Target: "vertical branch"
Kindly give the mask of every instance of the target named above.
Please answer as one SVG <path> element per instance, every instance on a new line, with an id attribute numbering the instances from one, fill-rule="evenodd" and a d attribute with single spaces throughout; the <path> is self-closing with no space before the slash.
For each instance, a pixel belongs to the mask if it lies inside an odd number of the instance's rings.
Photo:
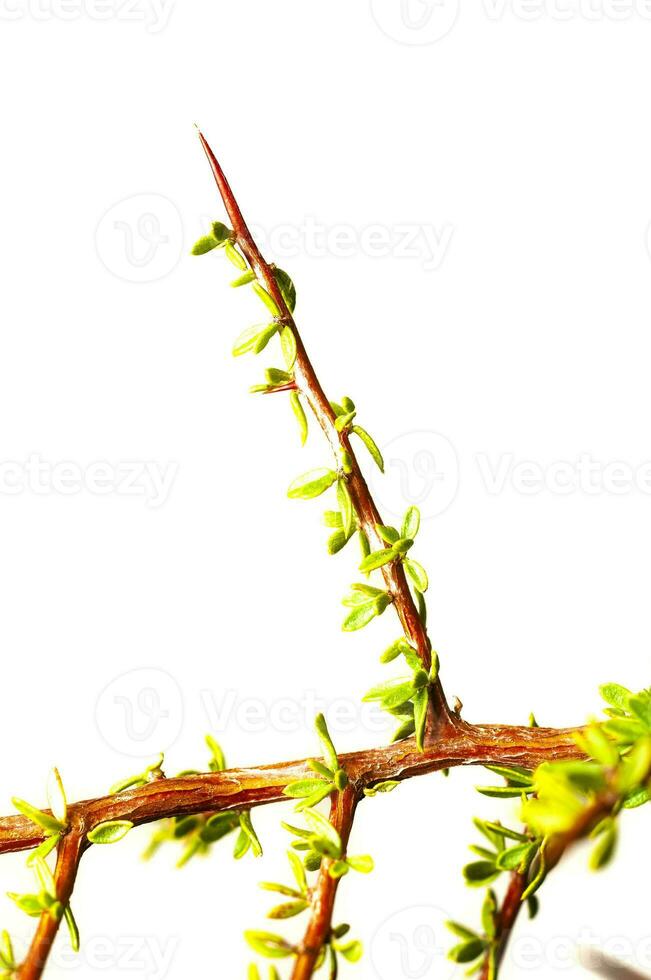
<path id="1" fill-rule="evenodd" d="M 198 133 L 234 232 L 236 242 L 258 279 L 273 299 L 280 313 L 280 321 L 293 332 L 296 342 L 297 353 L 294 370 L 296 388 L 306 399 L 330 445 L 339 465 L 342 452 L 348 453 L 352 470 L 347 476 L 347 485 L 360 526 L 377 548 L 386 547 L 376 531 L 376 525 L 384 523 L 372 497 L 346 432 L 338 432 L 335 426 L 335 414 L 321 386 L 275 276 L 273 267 L 263 257 L 251 234 L 230 186 L 218 161 L 203 134 Z M 391 597 L 405 634 L 418 653 L 425 671 L 431 668 L 431 644 L 408 585 L 402 563 L 396 560 L 380 568 L 386 588 Z M 431 687 L 431 708 L 428 729 L 442 731 L 454 724 L 438 677 Z"/>
<path id="2" fill-rule="evenodd" d="M 325 857 L 321 864 L 319 875 L 313 894 L 311 917 L 297 956 L 291 980 L 308 980 L 312 977 L 321 949 L 330 938 L 336 894 L 340 879 L 331 877 L 328 871 L 333 860 Z M 345 789 L 334 795 L 331 802 L 330 821 L 341 837 L 344 856 L 347 848 L 358 798 L 356 790 L 349 786 Z"/>
<path id="3" fill-rule="evenodd" d="M 46 912 L 41 915 L 36 932 L 26 957 L 17 974 L 19 980 L 40 980 L 50 952 L 58 931 L 63 914 L 56 918 Z M 56 886 L 56 896 L 64 910 L 70 901 L 83 848 L 84 839 L 81 833 L 74 831 L 63 837 L 58 849 L 56 866 L 54 874 Z"/>

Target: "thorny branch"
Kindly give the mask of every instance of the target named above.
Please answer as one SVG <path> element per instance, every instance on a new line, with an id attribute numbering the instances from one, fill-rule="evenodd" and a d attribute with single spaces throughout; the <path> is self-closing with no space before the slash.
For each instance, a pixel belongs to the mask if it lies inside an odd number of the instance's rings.
<path id="1" fill-rule="evenodd" d="M 470 725 L 450 710 L 438 676 L 431 683 L 424 751 L 419 751 L 414 737 L 383 747 L 340 756 L 350 782 L 346 788 L 333 796 L 331 818 L 346 848 L 356 806 L 365 788 L 390 780 L 400 780 L 458 765 L 517 765 L 534 768 L 542 762 L 584 757 L 573 739 L 577 729 L 528 728 L 502 725 Z M 166 779 L 161 776 L 138 788 L 69 805 L 69 824 L 59 843 L 55 875 L 57 898 L 65 908 L 70 899 L 81 855 L 88 845 L 88 832 L 108 821 L 122 820 L 140 825 L 172 817 L 235 810 L 286 800 L 283 790 L 290 783 L 313 775 L 307 760 Z M 220 165 L 204 137 L 199 134 L 234 232 L 234 241 L 279 310 L 281 323 L 293 332 L 297 352 L 292 381 L 281 387 L 299 392 L 308 402 L 336 457 L 338 469 L 343 453 L 349 462 L 345 478 L 358 523 L 371 543 L 384 547 L 376 528 L 382 521 L 354 453 L 346 430 L 338 431 L 333 410 L 321 386 L 274 274 L 274 267 L 265 261 L 252 237 Z M 320 951 L 330 934 L 338 880 L 327 874 L 328 859 L 324 859 L 313 897 L 310 922 L 295 963 L 293 980 L 310 980 Z M 432 647 L 406 579 L 402 562 L 392 561 L 381 568 L 385 586 L 409 642 L 415 648 L 426 671 L 432 666 Z M 20 980 L 39 980 L 61 919 L 43 913 L 27 957 L 16 973 Z M 48 834 L 25 816 L 0 817 L 0 853 L 36 848 Z M 516 886 L 500 911 L 504 945 L 519 905 Z"/>

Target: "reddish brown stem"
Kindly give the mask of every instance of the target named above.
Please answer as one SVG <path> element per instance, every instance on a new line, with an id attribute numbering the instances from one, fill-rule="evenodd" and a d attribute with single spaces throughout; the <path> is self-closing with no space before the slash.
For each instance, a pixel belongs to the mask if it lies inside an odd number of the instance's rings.
<path id="1" fill-rule="evenodd" d="M 282 322 L 294 333 L 297 351 L 294 374 L 297 389 L 307 400 L 334 453 L 339 466 L 342 451 L 347 453 L 351 461 L 351 471 L 347 476 L 347 484 L 361 528 L 378 549 L 385 546 L 375 527 L 383 522 L 365 480 L 346 431 L 338 432 L 335 426 L 335 414 L 323 390 L 308 356 L 294 320 L 276 280 L 273 267 L 266 262 L 252 237 L 232 190 L 216 157 L 204 136 L 200 133 L 200 139 L 210 165 L 239 247 L 259 280 L 273 299 L 281 315 Z M 418 652 L 425 669 L 429 671 L 431 664 L 431 644 L 409 588 L 401 561 L 396 561 L 382 567 L 381 572 L 406 636 Z M 437 678 L 431 688 L 431 709 L 428 729 L 430 734 L 436 729 L 443 729 L 451 723 L 451 716 L 441 684 Z"/>
<path id="2" fill-rule="evenodd" d="M 473 725 L 457 720 L 449 731 L 435 739 L 423 752 L 419 752 L 413 737 L 388 746 L 340 755 L 340 759 L 357 791 L 381 781 L 400 780 L 454 766 L 491 764 L 520 765 L 533 768 L 542 762 L 582 757 L 572 735 L 579 729 L 554 729 L 491 725 Z M 141 787 L 118 794 L 71 804 L 69 808 L 70 817 L 84 834 L 101 822 L 116 819 L 129 820 L 138 825 L 176 816 L 200 813 L 242 809 L 288 799 L 282 792 L 289 782 L 313 776 L 308 759 L 259 767 L 157 780 Z M 33 848 L 45 838 L 44 832 L 25 817 L 16 815 L 0 818 L 0 853 Z"/>
<path id="3" fill-rule="evenodd" d="M 330 937 L 336 895 L 340 879 L 331 877 L 329 870 L 332 863 L 331 859 L 323 858 L 312 900 L 311 917 L 297 956 L 292 974 L 292 980 L 309 980 L 312 976 L 322 948 Z M 351 786 L 335 795 L 331 801 L 330 822 L 337 830 L 341 838 L 343 849 L 342 854 L 345 855 L 358 801 L 357 794 Z"/>
<path id="4" fill-rule="evenodd" d="M 84 839 L 78 829 L 72 829 L 62 840 L 58 848 L 56 867 L 54 874 L 57 898 L 64 908 L 69 903 L 73 890 L 80 858 L 84 848 Z M 48 913 L 43 913 L 40 918 L 37 929 L 26 957 L 17 974 L 20 980 L 37 980 L 41 977 L 63 916 L 55 918 Z"/>

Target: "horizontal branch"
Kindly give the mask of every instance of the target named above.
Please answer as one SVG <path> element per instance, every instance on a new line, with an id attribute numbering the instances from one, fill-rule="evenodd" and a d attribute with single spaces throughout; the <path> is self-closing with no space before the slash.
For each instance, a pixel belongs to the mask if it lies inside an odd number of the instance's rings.
<path id="1" fill-rule="evenodd" d="M 534 769 L 541 762 L 583 757 L 572 736 L 580 729 L 558 729 L 495 725 L 470 725 L 458 719 L 426 747 L 424 752 L 418 751 L 414 737 L 388 746 L 340 755 L 340 760 L 359 795 L 365 788 L 385 780 L 401 780 L 450 767 L 488 764 L 519 765 Z M 244 809 L 288 799 L 282 792 L 291 781 L 314 777 L 306 759 L 258 767 L 156 780 L 141 787 L 118 794 L 79 802 L 69 806 L 70 821 L 85 835 L 100 823 L 109 820 L 128 820 L 137 826 L 166 818 L 201 813 Z M 45 838 L 46 834 L 26 817 L 17 815 L 0 818 L 0 853 L 25 850 L 35 847 Z"/>

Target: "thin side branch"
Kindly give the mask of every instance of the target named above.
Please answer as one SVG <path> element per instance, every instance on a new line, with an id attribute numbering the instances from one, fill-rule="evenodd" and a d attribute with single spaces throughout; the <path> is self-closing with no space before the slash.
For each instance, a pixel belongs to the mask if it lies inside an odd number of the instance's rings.
<path id="1" fill-rule="evenodd" d="M 346 431 L 338 432 L 335 426 L 335 414 L 313 368 L 293 318 L 276 280 L 273 267 L 266 262 L 252 237 L 235 197 L 216 157 L 202 133 L 200 139 L 208 159 L 239 247 L 261 283 L 272 297 L 281 313 L 282 322 L 292 330 L 296 341 L 297 355 L 294 370 L 296 389 L 306 398 L 339 463 L 342 451 L 347 452 L 353 468 L 347 479 L 348 488 L 360 524 L 370 541 L 376 543 L 376 548 L 386 547 L 376 531 L 376 525 L 384 523 L 370 493 Z M 408 585 L 402 563 L 398 561 L 383 566 L 381 572 L 406 636 L 417 651 L 426 670 L 431 666 L 431 644 Z M 441 685 L 437 678 L 432 686 L 430 732 L 436 728 L 443 729 L 451 723 L 451 714 Z"/>
<path id="2" fill-rule="evenodd" d="M 340 878 L 332 878 L 328 872 L 333 859 L 323 858 L 312 901 L 311 917 L 297 956 L 292 974 L 292 980 L 308 980 L 312 977 L 321 949 L 330 938 L 335 900 Z M 343 791 L 334 795 L 332 799 L 329 821 L 339 833 L 342 843 L 344 856 L 346 851 L 358 800 L 355 790 L 349 786 Z"/>
<path id="3" fill-rule="evenodd" d="M 56 885 L 56 897 L 64 908 L 68 905 L 73 891 L 80 859 L 84 849 L 84 839 L 77 828 L 63 837 L 59 846 L 54 876 Z M 55 917 L 47 912 L 40 916 L 38 926 L 26 957 L 17 974 L 19 980 L 40 980 L 63 916 Z"/>

